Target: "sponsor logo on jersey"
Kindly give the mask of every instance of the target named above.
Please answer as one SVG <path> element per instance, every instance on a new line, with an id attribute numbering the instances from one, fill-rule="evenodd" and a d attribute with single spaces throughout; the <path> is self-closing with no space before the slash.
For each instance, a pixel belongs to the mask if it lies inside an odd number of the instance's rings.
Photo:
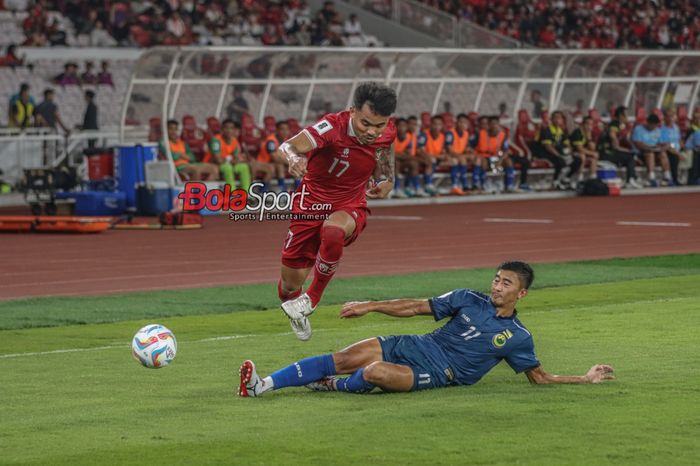
<path id="1" fill-rule="evenodd" d="M 507 340 L 511 338 L 513 335 L 511 331 L 506 329 L 506 330 L 502 332 L 495 335 L 492 339 L 492 341 L 493 345 L 497 348 L 501 348 L 506 344 Z"/>
<path id="2" fill-rule="evenodd" d="M 314 125 L 312 126 L 320 136 L 327 132 L 334 128 L 333 127 L 328 121 L 324 119 L 318 122 Z"/>

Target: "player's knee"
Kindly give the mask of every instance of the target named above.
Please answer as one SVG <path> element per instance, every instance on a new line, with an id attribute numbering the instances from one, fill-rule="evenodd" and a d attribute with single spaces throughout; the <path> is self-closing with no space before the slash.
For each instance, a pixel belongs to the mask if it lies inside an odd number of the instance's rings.
<path id="1" fill-rule="evenodd" d="M 385 365 L 381 362 L 375 361 L 364 368 L 363 377 L 366 381 L 375 385 L 382 385 L 386 381 L 387 375 L 387 371 Z"/>

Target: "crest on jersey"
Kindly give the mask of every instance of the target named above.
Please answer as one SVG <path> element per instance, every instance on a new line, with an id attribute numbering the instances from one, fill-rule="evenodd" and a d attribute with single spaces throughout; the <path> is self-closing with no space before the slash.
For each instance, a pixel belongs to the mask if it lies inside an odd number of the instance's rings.
<path id="1" fill-rule="evenodd" d="M 334 128 L 333 127 L 328 121 L 324 119 L 318 122 L 314 125 L 312 126 L 320 136 L 327 132 Z"/>
<path id="2" fill-rule="evenodd" d="M 345 148 L 342 153 L 342 157 L 348 157 L 349 155 L 349 148 Z"/>
<path id="3" fill-rule="evenodd" d="M 501 348 L 506 344 L 507 340 L 511 338 L 513 335 L 511 331 L 506 329 L 506 330 L 502 332 L 495 335 L 492 339 L 492 341 L 493 345 L 497 348 Z"/>

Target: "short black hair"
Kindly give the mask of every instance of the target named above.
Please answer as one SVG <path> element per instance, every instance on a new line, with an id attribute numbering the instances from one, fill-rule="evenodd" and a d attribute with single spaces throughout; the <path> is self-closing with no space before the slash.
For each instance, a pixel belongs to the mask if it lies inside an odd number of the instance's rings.
<path id="1" fill-rule="evenodd" d="M 90 90 L 86 90 L 85 92 L 85 96 L 90 99 L 94 99 L 95 95 L 94 91 Z"/>
<path id="2" fill-rule="evenodd" d="M 514 272 L 518 275 L 522 288 L 529 289 L 534 281 L 534 272 L 531 266 L 525 262 L 514 260 L 503 261 L 498 267 L 496 271 L 505 270 Z"/>
<path id="3" fill-rule="evenodd" d="M 235 123 L 233 119 L 227 118 L 222 121 L 221 124 L 222 127 L 227 124 L 234 124 L 235 126 Z"/>
<path id="4" fill-rule="evenodd" d="M 384 85 L 373 82 L 364 82 L 359 84 L 354 93 L 353 102 L 355 109 L 360 110 L 366 103 L 372 112 L 385 117 L 389 116 L 395 111 L 397 103 L 397 97 L 394 90 Z"/>
<path id="5" fill-rule="evenodd" d="M 496 122 L 500 123 L 500 118 L 498 116 L 492 115 L 490 116 L 488 116 L 488 122 L 496 121 Z"/>
<path id="6" fill-rule="evenodd" d="M 54 93 L 54 90 L 51 88 L 46 88 L 43 93 L 45 100 L 49 95 Z"/>
<path id="7" fill-rule="evenodd" d="M 417 116 L 413 115 L 411 115 L 406 118 L 407 121 L 412 120 L 416 120 L 416 121 L 418 120 Z"/>
<path id="8" fill-rule="evenodd" d="M 23 92 L 27 91 L 30 89 L 30 85 L 28 83 L 24 82 L 25 83 L 21 83 L 20 88 L 20 93 Z"/>
<path id="9" fill-rule="evenodd" d="M 171 125 L 179 126 L 179 122 L 175 119 L 169 119 L 167 122 L 167 126 L 169 127 Z"/>
<path id="10" fill-rule="evenodd" d="M 278 129 L 283 125 L 285 125 L 289 126 L 289 124 L 287 120 L 280 120 L 278 121 L 277 121 L 275 126 L 277 130 Z"/>
<path id="11" fill-rule="evenodd" d="M 436 115 L 431 116 L 431 121 L 435 120 L 439 120 L 443 122 L 445 122 L 444 121 L 443 117 L 439 114 L 434 114 Z"/>
<path id="12" fill-rule="evenodd" d="M 403 118 L 396 118 L 395 121 L 395 125 L 398 126 L 398 124 L 403 123 L 407 123 L 407 120 Z"/>
<path id="13" fill-rule="evenodd" d="M 658 124 L 660 123 L 660 119 L 659 118 L 656 114 L 653 113 L 649 115 L 646 120 L 648 124 Z"/>
<path id="14" fill-rule="evenodd" d="M 584 116 L 586 117 L 583 117 L 582 121 L 582 125 L 586 123 L 589 120 L 593 120 L 593 117 L 589 116 Z"/>
<path id="15" fill-rule="evenodd" d="M 626 113 L 627 109 L 625 106 L 621 105 L 620 104 L 614 111 L 614 116 L 615 118 L 619 118 L 622 114 Z"/>
<path id="16" fill-rule="evenodd" d="M 456 118 L 458 121 L 460 118 L 464 118 L 468 119 L 469 118 L 467 114 L 463 113 L 459 113 Z"/>

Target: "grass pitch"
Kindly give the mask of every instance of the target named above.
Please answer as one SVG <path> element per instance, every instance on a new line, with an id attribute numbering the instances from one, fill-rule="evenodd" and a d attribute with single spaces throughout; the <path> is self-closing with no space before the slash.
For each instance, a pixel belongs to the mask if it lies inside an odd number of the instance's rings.
<path id="1" fill-rule="evenodd" d="M 531 386 L 502 363 L 476 385 L 404 394 L 353 395 L 338 393 L 314 393 L 302 388 L 282 390 L 258 399 L 235 398 L 237 365 L 245 358 L 253 358 L 263 375 L 302 357 L 333 351 L 368 336 L 427 332 L 438 326 L 429 318 L 396 319 L 374 314 L 358 320 L 339 321 L 337 305 L 323 306 L 313 315 L 314 337 L 307 343 L 296 341 L 280 311 L 244 311 L 221 314 L 222 289 L 169 292 L 114 297 L 41 299 L 0 303 L 0 379 L 0 464 L 73 465 L 127 464 L 150 462 L 187 465 L 222 464 L 573 464 L 697 464 L 700 451 L 696 438 L 700 428 L 697 407 L 700 391 L 700 370 L 696 329 L 700 327 L 700 255 L 537 266 L 539 287 L 519 305 L 520 317 L 534 335 L 537 354 L 547 372 L 580 375 L 596 362 L 615 366 L 617 381 L 595 386 Z M 373 298 L 436 295 L 458 286 L 486 289 L 493 271 L 479 270 L 333 282 L 328 303 L 364 296 Z M 170 367 L 149 371 L 131 359 L 129 341 L 135 331 L 163 311 L 158 319 L 178 336 L 178 356 Z M 240 302 L 274 303 L 274 297 L 257 298 L 260 287 L 238 288 Z M 137 305 L 149 307 L 135 320 L 121 321 L 113 305 L 121 299 L 125 317 L 134 319 Z M 178 302 L 176 313 L 193 315 L 167 316 L 164 302 Z M 111 322 L 60 326 L 62 321 Z"/>

